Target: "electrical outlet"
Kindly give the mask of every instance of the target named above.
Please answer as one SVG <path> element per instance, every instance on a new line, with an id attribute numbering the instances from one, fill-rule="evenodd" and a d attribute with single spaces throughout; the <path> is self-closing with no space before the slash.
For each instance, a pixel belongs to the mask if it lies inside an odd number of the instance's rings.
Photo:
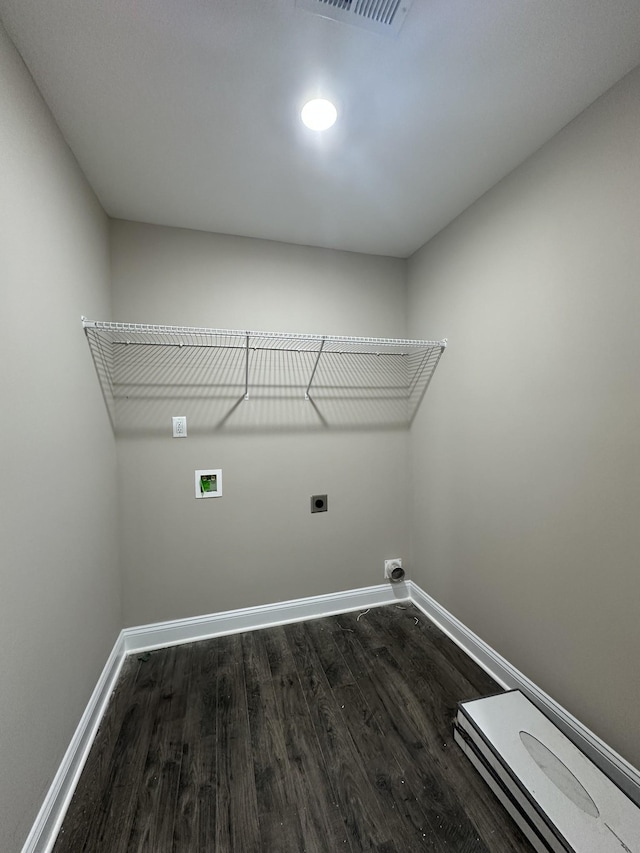
<path id="1" fill-rule="evenodd" d="M 174 438 L 187 437 L 187 421 L 186 416 L 172 416 L 173 433 L 172 434 Z"/>
<path id="2" fill-rule="evenodd" d="M 402 567 L 402 558 L 392 558 L 384 561 L 384 578 L 395 581 L 404 579 L 404 571 Z"/>
<path id="3" fill-rule="evenodd" d="M 311 513 L 325 512 L 328 511 L 328 498 L 326 494 L 324 495 L 315 495 L 311 496 L 311 505 L 310 509 Z"/>

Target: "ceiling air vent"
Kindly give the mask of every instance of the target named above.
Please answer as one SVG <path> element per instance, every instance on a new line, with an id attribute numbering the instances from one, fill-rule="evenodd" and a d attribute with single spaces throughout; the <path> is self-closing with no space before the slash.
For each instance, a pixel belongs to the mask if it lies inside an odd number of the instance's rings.
<path id="1" fill-rule="evenodd" d="M 354 25 L 380 34 L 392 36 L 397 35 L 412 4 L 413 0 L 296 0 L 297 6 L 322 17 Z"/>

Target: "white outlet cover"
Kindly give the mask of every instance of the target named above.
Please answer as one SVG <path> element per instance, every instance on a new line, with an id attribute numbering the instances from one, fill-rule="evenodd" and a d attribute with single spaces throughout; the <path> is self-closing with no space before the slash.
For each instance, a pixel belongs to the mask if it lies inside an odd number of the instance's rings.
<path id="1" fill-rule="evenodd" d="M 187 437 L 187 421 L 186 416 L 173 416 L 172 419 L 172 434 L 174 438 Z"/>

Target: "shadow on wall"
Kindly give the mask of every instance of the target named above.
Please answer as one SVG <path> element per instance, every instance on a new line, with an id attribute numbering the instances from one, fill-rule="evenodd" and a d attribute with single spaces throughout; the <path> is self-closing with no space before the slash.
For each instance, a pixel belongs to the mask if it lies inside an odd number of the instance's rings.
<path id="1" fill-rule="evenodd" d="M 184 394 L 182 389 L 175 389 L 178 393 L 152 399 L 130 397 L 116 401 L 117 419 L 117 435 L 156 434 L 166 435 L 171 426 L 171 417 L 176 414 L 186 415 L 189 435 L 220 433 L 228 434 L 258 432 L 301 432 L 397 429 L 407 429 L 406 402 L 395 399 L 384 400 L 376 399 L 337 400 L 317 402 L 312 398 L 306 401 L 300 398 L 250 396 L 249 400 L 239 397 L 216 396 L 215 398 L 197 399 Z"/>

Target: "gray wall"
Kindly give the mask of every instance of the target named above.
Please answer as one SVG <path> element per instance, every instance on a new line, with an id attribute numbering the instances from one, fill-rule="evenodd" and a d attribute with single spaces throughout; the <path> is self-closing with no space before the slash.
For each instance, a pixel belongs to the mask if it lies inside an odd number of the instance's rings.
<path id="1" fill-rule="evenodd" d="M 640 384 L 640 286 L 640 71 L 625 79 L 414 256 L 409 263 L 410 334 L 418 335 L 428 329 L 450 338 L 450 345 L 412 431 L 414 577 L 420 585 L 634 764 L 640 766 L 637 711 L 640 700 L 638 672 L 640 577 Z"/>
<path id="2" fill-rule="evenodd" d="M 381 583 L 384 558 L 404 555 L 407 539 L 407 431 L 397 429 L 329 430 L 298 425 L 295 413 L 310 406 L 302 400 L 284 411 L 291 416 L 268 428 L 252 430 L 251 417 L 245 417 L 239 430 L 233 418 L 223 430 L 208 428 L 197 401 L 186 396 L 173 406 L 157 399 L 138 406 L 118 440 L 121 559 L 125 582 L 125 622 L 131 625 L 267 603 Z M 111 229 L 114 315 L 120 321 L 344 335 L 405 336 L 405 261 L 116 221 Z M 194 470 L 200 468 L 223 468 L 223 497 L 215 500 L 194 500 Z M 188 416 L 189 438 L 171 439 L 171 414 Z M 310 494 L 328 493 L 329 513 L 312 515 L 309 510 Z M 242 411 L 251 413 L 252 400 Z"/>
<path id="3" fill-rule="evenodd" d="M 0 332 L 2 343 L 0 387 L 4 415 L 3 438 L 0 448 L 0 769 L 0 849 L 9 853 L 20 850 L 114 642 L 121 623 L 121 585 L 117 568 L 114 442 L 80 322 L 81 313 L 109 314 L 108 223 L 79 171 L 21 61 L 0 24 Z"/>

